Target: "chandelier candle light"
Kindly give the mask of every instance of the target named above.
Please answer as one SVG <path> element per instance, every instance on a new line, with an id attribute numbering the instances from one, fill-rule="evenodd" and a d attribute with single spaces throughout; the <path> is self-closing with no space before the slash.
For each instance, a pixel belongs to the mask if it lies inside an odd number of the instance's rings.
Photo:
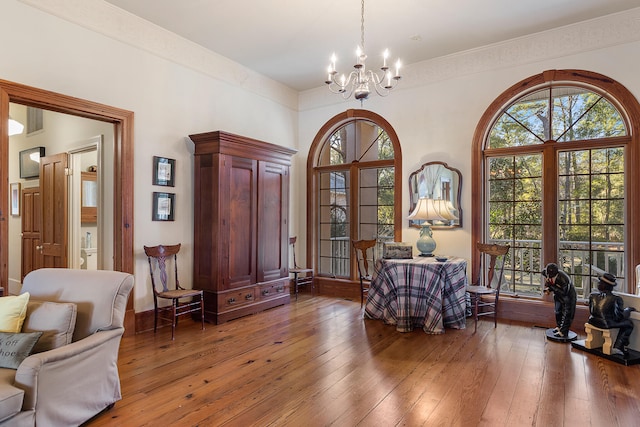
<path id="1" fill-rule="evenodd" d="M 424 220 L 421 226 L 420 237 L 416 244 L 421 256 L 433 256 L 433 252 L 436 247 L 436 243 L 432 236 L 431 224 L 426 221 L 449 221 L 458 219 L 452 210 L 451 203 L 445 200 L 438 199 L 420 198 L 414 210 L 407 218 L 410 220 Z"/>
<path id="2" fill-rule="evenodd" d="M 387 65 L 387 59 L 389 55 L 388 50 L 385 50 L 383 56 L 383 64 L 378 73 L 366 69 L 365 62 L 367 58 L 365 51 L 364 22 L 364 0 L 361 0 L 361 42 L 356 51 L 356 63 L 354 66 L 355 70 L 350 72 L 348 77 L 343 74 L 337 78 L 336 63 L 337 58 L 333 53 L 331 63 L 328 68 L 328 76 L 325 82 L 333 93 L 341 94 L 344 99 L 348 99 L 353 94 L 355 99 L 360 101 L 362 106 L 363 101 L 369 97 L 372 85 L 376 93 L 381 96 L 387 96 L 390 92 L 397 84 L 401 78 L 399 72 L 401 64 L 399 59 L 395 65 L 395 73 L 392 72 Z"/>

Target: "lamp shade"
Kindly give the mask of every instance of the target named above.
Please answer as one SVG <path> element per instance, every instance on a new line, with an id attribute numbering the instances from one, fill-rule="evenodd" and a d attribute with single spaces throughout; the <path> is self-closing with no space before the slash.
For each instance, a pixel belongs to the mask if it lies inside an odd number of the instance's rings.
<path id="1" fill-rule="evenodd" d="M 439 199 L 420 198 L 417 203 L 415 208 L 407 218 L 410 220 L 426 220 L 449 221 L 457 219 L 457 217 L 452 209 L 451 203 L 445 200 Z"/>

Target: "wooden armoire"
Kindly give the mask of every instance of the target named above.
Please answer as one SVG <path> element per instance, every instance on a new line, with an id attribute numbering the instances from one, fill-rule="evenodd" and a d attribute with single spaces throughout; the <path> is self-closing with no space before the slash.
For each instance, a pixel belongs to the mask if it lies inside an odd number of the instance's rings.
<path id="1" fill-rule="evenodd" d="M 194 288 L 204 290 L 205 321 L 219 323 L 281 305 L 289 303 L 288 251 L 289 173 L 291 157 L 296 151 L 288 148 L 220 131 L 189 135 L 195 145 L 194 220 Z"/>

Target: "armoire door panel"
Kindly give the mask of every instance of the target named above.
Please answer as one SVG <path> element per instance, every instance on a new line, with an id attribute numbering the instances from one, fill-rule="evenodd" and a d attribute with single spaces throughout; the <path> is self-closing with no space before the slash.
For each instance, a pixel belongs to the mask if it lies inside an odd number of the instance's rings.
<path id="1" fill-rule="evenodd" d="M 233 157 L 231 161 L 231 165 L 229 185 L 229 197 L 228 212 L 229 230 L 228 251 L 229 255 L 228 268 L 229 288 L 245 286 L 256 282 L 256 254 L 257 194 L 257 164 L 255 160 Z"/>
<path id="2" fill-rule="evenodd" d="M 206 236 L 208 238 L 194 239 L 194 283 L 202 289 L 207 289 L 211 277 L 217 276 L 217 268 L 219 264 L 210 260 L 216 258 L 216 243 L 220 237 L 217 224 L 218 217 L 217 212 L 219 192 L 210 190 L 218 187 L 219 167 L 219 155 L 207 154 L 195 157 L 194 166 L 195 172 L 194 197 L 194 211 L 208 214 L 194 214 L 194 236 Z"/>
<path id="3" fill-rule="evenodd" d="M 260 175 L 259 202 L 259 209 L 261 214 L 259 226 L 259 238 L 262 257 L 258 265 L 258 277 L 260 281 L 268 281 L 283 277 L 283 268 L 286 269 L 286 261 L 283 257 L 282 246 L 288 244 L 287 240 L 286 225 L 287 212 L 283 211 L 288 205 L 288 200 L 285 182 L 287 182 L 287 167 L 271 163 L 261 162 L 259 170 Z"/>

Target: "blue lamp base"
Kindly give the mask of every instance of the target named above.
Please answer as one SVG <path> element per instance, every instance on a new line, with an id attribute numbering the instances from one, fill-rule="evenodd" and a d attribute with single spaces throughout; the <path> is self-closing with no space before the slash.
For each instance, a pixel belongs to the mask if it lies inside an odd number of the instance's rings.
<path id="1" fill-rule="evenodd" d="M 420 237 L 417 242 L 416 245 L 419 251 L 421 252 L 419 256 L 426 257 L 430 257 L 434 256 L 433 253 L 436 247 L 436 243 L 432 236 L 432 231 L 430 225 L 423 225 L 420 232 Z"/>

